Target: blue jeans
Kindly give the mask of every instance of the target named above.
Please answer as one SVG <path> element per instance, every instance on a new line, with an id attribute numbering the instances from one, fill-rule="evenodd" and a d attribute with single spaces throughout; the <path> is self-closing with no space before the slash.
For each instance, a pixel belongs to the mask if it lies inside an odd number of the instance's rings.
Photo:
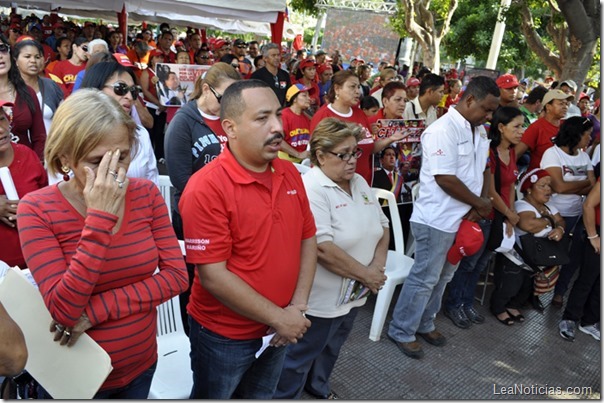
<path id="1" fill-rule="evenodd" d="M 191 367 L 193 374 L 193 384 L 190 399 L 229 399 L 234 398 L 271 400 L 276 389 L 286 352 L 286 347 L 269 347 L 256 359 L 255 354 L 262 345 L 262 339 L 242 340 L 230 339 L 210 331 L 202 326 L 189 316 L 191 354 Z"/>
<path id="2" fill-rule="evenodd" d="M 299 399 L 304 388 L 310 393 L 317 396 L 327 396 L 331 391 L 329 379 L 338 357 L 341 348 L 347 339 L 352 329 L 354 321 L 360 308 L 353 308 L 349 313 L 343 316 L 334 318 L 323 318 L 307 316 L 312 325 L 297 344 L 289 345 L 277 389 L 274 396 L 275 399 Z"/>
<path id="3" fill-rule="evenodd" d="M 444 308 L 448 310 L 454 310 L 458 309 L 462 306 L 469 307 L 473 306 L 475 291 L 481 273 L 487 266 L 490 260 L 493 255 L 492 251 L 486 249 L 486 245 L 490 234 L 492 221 L 483 219 L 478 222 L 482 230 L 485 239 L 481 248 L 476 254 L 462 258 L 459 265 L 448 287 L 448 296 L 444 303 Z"/>
<path id="4" fill-rule="evenodd" d="M 455 239 L 456 233 L 449 233 L 441 231 L 427 225 L 411 222 L 411 229 L 416 241 L 415 259 L 409 275 L 403 284 L 398 300 L 393 313 L 393 318 L 389 325 L 388 336 L 400 342 L 411 342 L 416 340 L 416 332 L 427 333 L 435 330 L 434 320 L 441 306 L 442 296 L 446 285 L 452 279 L 457 265 L 452 265 L 446 260 L 446 256 Z"/>
<path id="5" fill-rule="evenodd" d="M 97 392 L 92 399 L 147 399 L 148 397 L 153 377 L 156 369 L 157 363 L 154 363 L 150 368 L 146 370 L 140 375 L 127 385 L 123 387 L 105 390 Z M 38 388 L 38 399 L 53 399 L 44 388 L 40 385 Z"/>

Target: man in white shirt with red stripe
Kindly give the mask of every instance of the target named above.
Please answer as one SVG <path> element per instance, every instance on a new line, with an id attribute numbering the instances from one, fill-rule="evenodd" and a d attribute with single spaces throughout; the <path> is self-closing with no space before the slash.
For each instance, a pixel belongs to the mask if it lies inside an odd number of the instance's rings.
<path id="1" fill-rule="evenodd" d="M 421 344 L 416 340 L 416 334 L 432 345 L 445 346 L 446 338 L 435 329 L 434 319 L 440 309 L 444 288 L 453 276 L 456 266 L 447 261 L 447 252 L 453 244 L 462 218 L 477 221 L 491 212 L 492 206 L 490 199 L 486 197 L 489 183 L 487 166 L 489 143 L 483 124 L 489 119 L 499 104 L 499 89 L 493 80 L 487 77 L 475 77 L 470 82 L 458 105 L 427 128 L 422 137 L 422 167 L 420 173 L 420 190 L 411 219 L 411 228 L 416 241 L 415 261 L 401 291 L 387 334 L 405 355 L 418 360 L 424 356 Z"/>

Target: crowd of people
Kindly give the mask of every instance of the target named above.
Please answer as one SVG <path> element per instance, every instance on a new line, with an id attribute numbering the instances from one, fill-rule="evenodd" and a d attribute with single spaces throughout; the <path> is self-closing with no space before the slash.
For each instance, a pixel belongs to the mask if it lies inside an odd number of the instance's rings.
<path id="1" fill-rule="evenodd" d="M 488 320 L 472 306 L 480 274 L 493 264 L 495 276 L 489 311 L 504 326 L 521 325 L 525 308 L 545 309 L 539 295 L 553 291 L 552 307 L 565 309 L 557 331 L 565 340 L 574 340 L 577 329 L 600 340 L 599 106 L 571 80 L 531 88 L 512 74 L 473 77 L 465 86 L 455 70 L 439 75 L 425 68 L 404 73 L 384 62 L 375 73 L 360 57 L 344 69 L 339 52 L 285 55 L 280 44 L 212 37 L 203 43 L 201 33 L 190 28 L 183 32 L 164 23 L 155 32 L 146 27 L 131 38 L 123 38 L 117 29 L 87 22 L 83 26 L 47 16 L 43 18 L 12 16 L 5 36 L 0 33 L 0 167 L 9 167 L 19 198 L 7 199 L 5 184 L 0 184 L 0 232 L 9 247 L 0 249 L 0 261 L 30 270 L 53 318 L 48 337 L 70 347 L 86 332 L 109 353 L 114 368 L 95 398 L 147 398 L 157 363 L 156 306 L 177 295 L 191 348 L 192 398 L 299 398 L 304 391 L 318 398 L 338 398 L 329 381 L 340 351 L 353 328 L 358 309 L 385 284 L 387 250 L 392 247 L 389 219 L 370 189 L 375 186 L 395 193 L 406 239 L 415 239 L 414 264 L 402 287 L 386 334 L 406 356 L 420 360 L 425 354 L 420 340 L 442 348 L 448 340 L 434 325 L 439 311 L 464 330 Z M 206 65 L 190 96 L 177 107 L 163 104 L 158 83 L 169 78 L 161 63 Z M 552 243 L 569 257 L 563 264 L 535 264 L 526 239 Z M 159 168 L 165 169 L 176 192 L 170 212 L 158 190 Z M 15 347 L 13 365 L 2 372 L 15 374 L 26 352 Z M 8 323 L 0 332 L 18 343 L 20 334 Z M 36 396 L 51 397 L 40 384 Z M 385 121 L 390 131 L 375 132 Z"/>

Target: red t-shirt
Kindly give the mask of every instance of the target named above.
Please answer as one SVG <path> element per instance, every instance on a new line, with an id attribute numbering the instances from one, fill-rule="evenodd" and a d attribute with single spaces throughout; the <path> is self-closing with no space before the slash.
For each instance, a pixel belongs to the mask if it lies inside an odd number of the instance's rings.
<path id="1" fill-rule="evenodd" d="M 363 150 L 363 154 L 357 162 L 356 172 L 365 178 L 368 184 L 373 183 L 373 153 L 374 139 L 371 133 L 366 115 L 359 107 L 353 107 L 351 116 L 343 116 L 337 113 L 329 107 L 332 104 L 326 104 L 316 112 L 311 121 L 311 135 L 317 125 L 322 119 L 330 117 L 336 118 L 347 122 L 359 124 L 363 129 L 364 138 L 357 145 Z"/>
<path id="2" fill-rule="evenodd" d="M 216 136 L 219 139 L 221 147 L 221 151 L 224 150 L 228 141 L 228 137 L 221 124 L 220 119 L 213 119 L 208 116 L 200 111 L 202 118 L 206 124 L 212 131 Z"/>
<path id="3" fill-rule="evenodd" d="M 86 62 L 82 63 L 81 65 L 77 66 L 73 64 L 68 60 L 64 60 L 57 63 L 53 69 L 52 74 L 56 75 L 63 83 L 63 90 L 66 99 L 70 95 L 73 89 L 73 85 L 75 84 L 76 76 L 80 71 L 85 70 L 86 66 Z"/>
<path id="4" fill-rule="evenodd" d="M 499 159 L 500 169 L 501 190 L 499 194 L 505 203 L 510 209 L 514 209 L 514 204 L 510 202 L 509 197 L 511 189 L 514 187 L 519 174 L 516 162 L 516 156 L 514 148 L 510 148 L 510 159 L 509 166 Z M 496 170 L 496 159 L 498 158 L 491 148 L 489 155 L 489 165 L 492 173 L 495 174 Z M 492 211 L 489 218 L 494 219 L 494 212 Z"/>
<path id="5" fill-rule="evenodd" d="M 304 114 L 297 115 L 289 108 L 284 108 L 282 114 L 284 140 L 293 148 L 298 152 L 302 152 L 306 150 L 310 140 L 310 119 Z"/>
<path id="6" fill-rule="evenodd" d="M 56 184 L 28 194 L 19 204 L 19 229 L 25 257 L 47 307 L 54 319 L 66 326 L 73 326 L 84 312 L 89 318 L 93 326 L 86 331 L 110 356 L 113 369 L 100 389 L 104 390 L 124 387 L 157 361 L 157 344 L 156 340 L 157 318 L 156 306 L 185 291 L 188 285 L 186 268 L 178 242 L 171 224 L 165 203 L 156 185 L 148 180 L 130 178 L 126 196 L 124 214 L 120 229 L 113 235 L 112 230 L 118 220 L 117 216 L 89 208 L 86 217 L 82 217 L 64 197 Z"/>
<path id="7" fill-rule="evenodd" d="M 528 127 L 522 137 L 522 142 L 527 145 L 530 151 L 530 162 L 528 167 L 528 171 L 540 167 L 540 163 L 543 155 L 546 150 L 554 145 L 553 140 L 557 135 L 559 128 L 548 121 L 544 118 L 539 118 Z"/>
<path id="8" fill-rule="evenodd" d="M 30 87 L 26 87 L 33 101 L 35 112 L 32 114 L 25 100 L 17 93 L 15 100 L 15 107 L 11 109 L 13 113 L 12 126 L 12 133 L 19 137 L 19 143 L 32 148 L 41 161 L 44 157 L 44 150 L 46 139 L 46 130 L 44 125 L 43 116 L 35 91 Z"/>
<path id="9" fill-rule="evenodd" d="M 44 187 L 48 185 L 48 176 L 35 152 L 27 146 L 13 143 L 11 145 L 14 151 L 14 158 L 12 162 L 8 167 L 18 194 L 21 199 L 28 193 Z M 0 260 L 4 261 L 10 266 L 18 266 L 22 269 L 27 268 L 22 252 L 17 228 L 12 228 L 0 222 L 0 237 L 1 241 L 0 254 Z M 0 194 L 5 195 L 6 193 L 0 181 Z"/>
<path id="10" fill-rule="evenodd" d="M 272 160 L 272 191 L 268 189 L 253 177 L 240 165 L 227 147 L 219 156 L 193 175 L 189 180 L 179 202 L 179 209 L 183 218 L 187 262 L 193 264 L 208 264 L 226 261 L 227 269 L 236 275 L 277 306 L 286 307 L 290 302 L 297 284 L 301 260 L 301 245 L 303 240 L 313 237 L 316 232 L 314 220 L 300 175 L 291 162 L 278 159 Z M 188 313 L 199 323 L 211 331 L 232 339 L 246 340 L 260 338 L 266 335 L 268 326 L 245 317 L 228 308 L 203 287 L 196 272 L 187 309 Z"/>

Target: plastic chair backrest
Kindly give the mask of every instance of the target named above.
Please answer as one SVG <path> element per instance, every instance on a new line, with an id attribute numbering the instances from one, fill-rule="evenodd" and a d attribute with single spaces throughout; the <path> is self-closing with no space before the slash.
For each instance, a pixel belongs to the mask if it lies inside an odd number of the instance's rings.
<path id="1" fill-rule="evenodd" d="M 293 163 L 295 167 L 296 167 L 300 174 L 303 174 L 307 172 L 311 169 L 309 166 L 300 164 L 298 163 Z"/>
<path id="2" fill-rule="evenodd" d="M 395 197 L 393 193 L 384 189 L 378 188 L 372 188 L 374 195 L 379 203 L 379 199 L 385 199 L 388 203 L 388 207 L 390 214 L 391 221 L 390 224 L 392 227 L 392 231 L 394 238 L 395 250 L 404 254 L 405 248 L 403 235 L 402 226 Z"/>
<path id="3" fill-rule="evenodd" d="M 171 208 L 171 189 L 172 185 L 170 179 L 168 175 L 159 175 L 159 188 L 162 195 L 165 201 L 168 211 L 171 220 L 172 209 Z"/>

